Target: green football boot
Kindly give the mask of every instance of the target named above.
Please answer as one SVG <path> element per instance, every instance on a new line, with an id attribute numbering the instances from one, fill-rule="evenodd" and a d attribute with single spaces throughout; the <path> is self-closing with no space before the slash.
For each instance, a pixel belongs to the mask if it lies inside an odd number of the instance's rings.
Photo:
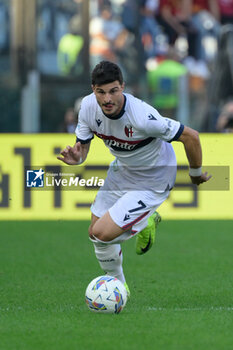
<path id="1" fill-rule="evenodd" d="M 127 292 L 127 298 L 129 301 L 130 295 L 130 291 L 128 286 L 126 282 L 125 281 L 124 286 Z"/>
<path id="2" fill-rule="evenodd" d="M 155 240 L 155 236 L 157 225 L 158 227 L 159 222 L 161 222 L 161 217 L 159 213 L 155 211 L 148 219 L 148 224 L 136 237 L 136 254 L 141 255 L 146 253 L 152 246 Z"/>

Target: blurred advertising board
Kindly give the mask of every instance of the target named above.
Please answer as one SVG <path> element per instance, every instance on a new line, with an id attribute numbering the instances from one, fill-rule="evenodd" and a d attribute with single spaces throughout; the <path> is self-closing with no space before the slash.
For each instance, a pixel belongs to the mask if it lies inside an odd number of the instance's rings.
<path id="1" fill-rule="evenodd" d="M 75 136 L 68 134 L 0 134 L 0 220 L 83 220 L 90 219 L 90 206 L 94 199 L 98 189 L 103 183 L 108 167 L 113 158 L 100 139 L 96 138 L 92 141 L 90 151 L 87 159 L 83 165 L 74 167 L 65 165 L 56 158 L 60 151 L 68 145 L 73 145 L 75 141 Z M 233 197 L 232 180 L 233 158 L 232 154 L 233 146 L 233 134 L 200 134 L 203 151 L 203 169 L 214 175 L 208 183 L 197 187 L 191 184 L 188 174 L 188 165 L 183 146 L 180 142 L 173 142 L 177 157 L 178 167 L 176 185 L 167 201 L 161 206 L 159 210 L 164 219 L 233 219 Z"/>

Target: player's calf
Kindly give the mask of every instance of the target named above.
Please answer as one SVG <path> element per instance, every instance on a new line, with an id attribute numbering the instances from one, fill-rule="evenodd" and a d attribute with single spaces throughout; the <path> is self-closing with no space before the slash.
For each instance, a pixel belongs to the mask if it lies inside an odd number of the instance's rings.
<path id="1" fill-rule="evenodd" d="M 94 244 L 95 254 L 97 259 L 98 259 L 100 266 L 107 275 L 116 277 L 117 278 L 123 283 L 125 283 L 125 279 L 122 266 L 122 260 L 123 258 L 120 244 L 105 244 L 97 242 L 93 242 Z"/>

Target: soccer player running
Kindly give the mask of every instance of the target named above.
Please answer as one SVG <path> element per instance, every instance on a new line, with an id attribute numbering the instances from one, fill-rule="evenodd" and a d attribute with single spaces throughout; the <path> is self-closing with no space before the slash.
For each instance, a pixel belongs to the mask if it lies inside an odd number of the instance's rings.
<path id="1" fill-rule="evenodd" d="M 101 61 L 94 69 L 92 73 L 92 87 L 93 93 L 83 98 L 76 130 L 77 141 L 74 147 L 68 146 L 61 153 L 58 159 L 69 165 L 75 165 L 83 163 L 87 156 L 91 141 L 95 135 L 101 138 L 110 151 L 115 157 L 109 168 L 107 177 L 104 185 L 99 191 L 94 202 L 91 207 L 92 217 L 89 229 L 89 236 L 94 245 L 95 253 L 101 267 L 106 274 L 116 277 L 124 283 L 129 296 L 129 289 L 126 283 L 122 266 L 122 253 L 120 243 L 136 235 L 136 254 L 145 254 L 154 243 L 156 228 L 161 218 L 156 209 L 167 199 L 175 181 L 177 167 L 175 154 L 171 142 L 178 141 L 183 143 L 189 164 L 189 173 L 192 183 L 198 185 L 209 180 L 210 176 L 202 172 L 202 152 L 198 132 L 171 119 L 162 117 L 153 107 L 129 94 L 124 93 L 124 84 L 121 69 L 115 64 L 108 61 Z"/>

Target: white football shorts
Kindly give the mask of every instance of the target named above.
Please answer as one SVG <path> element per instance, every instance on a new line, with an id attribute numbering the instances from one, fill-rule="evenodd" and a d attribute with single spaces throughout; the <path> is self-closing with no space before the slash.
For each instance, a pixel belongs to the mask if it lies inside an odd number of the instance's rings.
<path id="1" fill-rule="evenodd" d="M 156 193 L 152 191 L 130 191 L 126 192 L 120 191 L 112 191 L 100 190 L 97 195 L 94 202 L 91 207 L 92 213 L 98 217 L 102 217 L 108 210 L 111 217 L 116 224 L 126 231 L 121 236 L 116 239 L 116 243 L 122 242 L 129 239 L 142 230 L 147 226 L 147 220 L 149 216 L 153 214 L 156 209 L 168 198 L 170 191 L 166 191 L 162 193 Z M 114 243 L 115 239 L 111 242 Z"/>

